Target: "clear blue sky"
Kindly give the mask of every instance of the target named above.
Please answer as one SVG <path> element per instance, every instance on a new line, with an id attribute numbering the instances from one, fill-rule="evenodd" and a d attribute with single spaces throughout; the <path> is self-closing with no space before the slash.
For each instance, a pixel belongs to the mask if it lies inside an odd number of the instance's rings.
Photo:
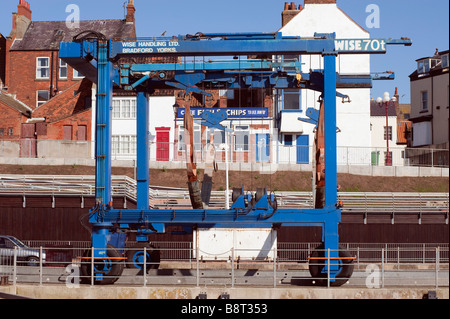
<path id="1" fill-rule="evenodd" d="M 394 92 L 394 87 L 399 87 L 401 103 L 410 103 L 409 75 L 416 67 L 416 59 L 434 54 L 436 47 L 443 51 L 449 49 L 449 0 L 393 0 L 337 0 L 338 6 L 358 23 L 371 33 L 371 37 L 390 38 L 399 38 L 405 35 L 413 40 L 413 47 L 389 46 L 387 55 L 372 55 L 372 72 L 391 70 L 396 73 L 396 81 L 375 81 L 372 93 L 372 97 L 382 96 L 384 91 Z M 165 31 L 167 36 L 200 32 L 270 32 L 278 30 L 281 26 L 281 13 L 285 0 L 229 0 L 225 1 L 211 0 L 135 0 L 138 36 L 158 36 Z M 81 20 L 102 19 L 120 19 L 124 17 L 124 0 L 29 0 L 33 14 L 33 21 L 65 20 L 69 14 L 65 12 L 67 4 L 77 4 L 80 9 Z M 7 36 L 11 29 L 11 13 L 17 11 L 18 0 L 1 0 L 0 13 L 0 33 Z M 380 9 L 380 28 L 366 28 L 366 20 L 367 16 L 366 7 L 370 4 L 376 4 Z M 303 3 L 303 0 L 296 0 L 297 4 Z"/>

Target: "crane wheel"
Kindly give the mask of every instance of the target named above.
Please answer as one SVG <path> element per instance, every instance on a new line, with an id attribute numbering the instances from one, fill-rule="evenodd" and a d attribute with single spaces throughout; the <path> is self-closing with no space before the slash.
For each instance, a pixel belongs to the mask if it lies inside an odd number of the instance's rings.
<path id="1" fill-rule="evenodd" d="M 324 244 L 320 244 L 312 253 L 309 262 L 309 269 L 311 276 L 315 281 L 318 285 L 325 286 L 327 285 L 327 273 L 323 273 L 322 270 L 327 262 L 325 258 L 325 253 Z M 347 282 L 352 275 L 354 268 L 353 259 L 350 259 L 351 255 L 343 246 L 339 246 L 339 257 L 343 259 L 339 259 L 339 271 L 336 275 L 334 281 L 330 281 L 330 286 L 341 286 Z"/>
<path id="2" fill-rule="evenodd" d="M 140 244 L 130 249 L 126 254 L 127 260 L 126 264 L 127 268 L 133 268 L 142 269 L 144 266 L 144 247 L 147 247 L 146 252 L 146 263 L 148 263 L 146 267 L 148 271 L 148 269 L 158 269 L 160 265 L 160 251 L 154 247 L 147 244 Z"/>
<path id="3" fill-rule="evenodd" d="M 102 274 L 103 278 L 100 280 L 94 279 L 94 284 L 99 285 L 107 285 L 114 284 L 119 278 L 123 272 L 124 264 L 121 259 L 122 255 L 118 249 L 113 246 L 108 244 L 107 247 L 107 258 L 94 260 L 94 274 Z M 86 250 L 83 257 L 87 258 L 82 260 L 80 272 L 81 276 L 81 283 L 86 284 L 91 284 L 92 264 L 92 259 L 88 258 L 92 256 L 92 251 L 90 250 Z"/>

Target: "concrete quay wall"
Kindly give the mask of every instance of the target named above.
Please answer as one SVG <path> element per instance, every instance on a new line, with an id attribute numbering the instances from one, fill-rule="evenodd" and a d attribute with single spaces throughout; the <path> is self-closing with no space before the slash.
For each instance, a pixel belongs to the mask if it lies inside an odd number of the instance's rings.
<path id="1" fill-rule="evenodd" d="M 436 291 L 438 299 L 449 299 L 449 288 L 422 288 L 409 287 L 372 289 L 364 288 L 354 288 L 336 287 L 332 288 L 298 287 L 265 288 L 245 287 L 238 287 L 232 288 L 218 287 L 128 287 L 115 285 L 111 286 L 80 286 L 80 288 L 71 288 L 61 285 L 17 285 L 0 287 L 0 292 L 18 295 L 35 299 L 194 299 L 201 293 L 206 293 L 209 299 L 216 299 L 223 293 L 228 293 L 231 299 L 251 300 L 262 299 L 420 299 L 431 290 Z"/>

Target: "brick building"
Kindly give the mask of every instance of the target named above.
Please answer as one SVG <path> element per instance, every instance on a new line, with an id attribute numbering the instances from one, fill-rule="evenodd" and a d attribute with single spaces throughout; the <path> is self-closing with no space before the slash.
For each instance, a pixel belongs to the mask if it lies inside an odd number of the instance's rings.
<path id="1" fill-rule="evenodd" d="M 0 124 L 0 139 L 21 139 L 21 150 L 20 155 L 24 157 L 36 157 L 39 151 L 38 140 L 65 140 L 90 141 L 92 136 L 92 97 L 94 95 L 95 85 L 78 72 L 59 59 L 59 42 L 71 42 L 74 37 L 84 31 L 91 30 L 102 33 L 108 38 L 119 40 L 125 38 L 136 37 L 134 0 L 128 2 L 126 19 L 120 20 L 103 20 L 81 21 L 79 28 L 72 28 L 64 21 L 32 21 L 32 12 L 29 4 L 24 0 L 20 0 L 17 13 L 13 13 L 12 20 L 12 32 L 5 38 L 0 36 L 0 80 L 2 84 L 0 94 L 0 112 L 2 120 Z M 24 144 L 31 145 L 26 152 L 22 151 Z"/>
<path id="2" fill-rule="evenodd" d="M 411 165 L 418 165 L 441 166 L 448 167 L 449 163 L 449 137 L 450 133 L 449 108 L 449 50 L 440 51 L 436 48 L 435 55 L 424 57 L 416 60 L 418 66 L 410 76 L 411 94 L 411 116 L 410 120 L 412 124 L 410 144 L 411 148 L 406 155 Z"/>

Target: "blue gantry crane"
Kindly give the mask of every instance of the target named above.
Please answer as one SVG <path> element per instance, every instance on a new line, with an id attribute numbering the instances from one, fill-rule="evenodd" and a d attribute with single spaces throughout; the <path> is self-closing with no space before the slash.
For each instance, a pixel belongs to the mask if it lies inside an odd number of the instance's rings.
<path id="1" fill-rule="evenodd" d="M 336 97 L 349 98 L 337 92 L 337 87 L 354 87 L 371 84 L 373 76 L 344 76 L 336 73 L 336 57 L 341 54 L 385 54 L 387 45 L 412 45 L 410 39 L 336 39 L 335 34 L 315 34 L 313 38 L 286 37 L 279 33 L 252 33 L 180 35 L 169 38 L 143 38 L 118 41 L 107 39 L 101 34 L 89 30 L 76 37 L 74 41 L 60 44 L 60 58 L 97 84 L 96 123 L 96 176 L 95 189 L 96 203 L 90 212 L 89 219 L 92 229 L 93 257 L 88 250 L 84 258 L 95 258 L 94 276 L 97 284 L 113 284 L 122 273 L 123 263 L 118 262 L 119 252 L 108 244 L 112 233 L 117 230 L 125 231 L 133 227 L 142 232 L 165 232 L 168 225 L 178 225 L 187 228 L 270 228 L 284 226 L 321 226 L 323 246 L 311 254 L 310 271 L 313 277 L 329 277 L 330 282 L 336 286 L 346 282 L 353 272 L 352 260 L 345 251 L 339 249 L 338 225 L 341 219 L 341 213 L 337 198 L 336 124 Z M 258 192 L 252 201 L 242 190 L 233 194 L 233 203 L 230 209 L 149 209 L 149 96 L 158 88 L 174 88 L 196 93 L 209 94 L 200 89 L 200 83 L 208 83 L 208 88 L 220 88 L 225 86 L 229 89 L 252 88 L 291 88 L 316 90 L 322 93 L 324 112 L 325 187 L 323 207 L 314 209 L 281 209 L 277 207 L 275 195 Z M 113 206 L 111 191 L 111 117 L 112 94 L 114 85 L 137 93 L 137 195 L 137 209 L 117 209 Z M 272 55 L 322 55 L 324 62 L 323 70 L 312 70 L 308 73 L 302 73 L 300 62 L 273 62 Z M 130 63 L 133 57 L 178 57 L 174 63 Z M 221 119 L 211 113 L 206 113 L 202 120 L 218 127 Z M 230 61 L 213 61 L 209 57 L 228 56 L 236 58 Z M 250 55 L 269 57 L 255 60 L 237 58 Z M 89 265 L 82 268 L 82 274 L 92 274 Z M 202 62 L 188 57 L 207 57 Z M 311 112 L 313 124 L 318 115 Z"/>

